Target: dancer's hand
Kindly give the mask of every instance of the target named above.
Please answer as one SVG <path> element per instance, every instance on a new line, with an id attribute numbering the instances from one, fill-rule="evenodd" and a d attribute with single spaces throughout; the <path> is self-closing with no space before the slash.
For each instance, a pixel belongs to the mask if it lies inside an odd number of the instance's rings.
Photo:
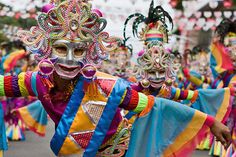
<path id="1" fill-rule="evenodd" d="M 236 96 L 236 87 L 232 87 L 231 86 L 230 91 L 231 96 Z"/>
<path id="2" fill-rule="evenodd" d="M 236 84 L 234 82 L 233 87 L 230 87 L 230 95 L 235 96 L 236 96 Z"/>
<path id="3" fill-rule="evenodd" d="M 227 128 L 229 127 L 227 127 L 218 121 L 216 119 L 210 129 L 212 133 L 213 133 L 216 138 L 216 140 L 221 142 L 225 149 L 227 149 L 229 146 L 232 140 L 230 132 L 231 131 Z"/>

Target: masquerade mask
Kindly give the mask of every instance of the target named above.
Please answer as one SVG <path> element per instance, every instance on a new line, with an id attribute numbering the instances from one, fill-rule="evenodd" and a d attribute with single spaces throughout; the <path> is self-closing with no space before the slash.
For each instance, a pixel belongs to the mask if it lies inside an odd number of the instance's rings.
<path id="1" fill-rule="evenodd" d="M 63 77 L 71 78 L 76 76 L 81 70 L 84 66 L 89 65 L 93 65 L 95 66 L 101 63 L 101 61 L 107 58 L 107 52 L 115 49 L 117 45 L 115 43 L 121 39 L 113 37 L 109 37 L 109 33 L 102 31 L 105 29 L 107 22 L 98 13 L 98 11 L 91 11 L 91 4 L 86 0 L 66 0 L 64 1 L 55 1 L 50 4 L 46 5 L 43 9 L 43 13 L 38 16 L 38 26 L 32 27 L 30 31 L 19 31 L 18 35 L 29 48 L 29 50 L 37 55 L 36 59 L 41 60 L 49 58 L 50 61 L 52 57 L 58 59 L 54 63 L 56 72 Z M 113 43 L 111 47 L 105 46 L 110 43 Z"/>
<path id="2" fill-rule="evenodd" d="M 58 75 L 63 76 L 61 77 L 71 79 L 78 75 L 79 72 L 86 62 L 85 58 L 87 49 L 86 50 L 87 44 L 85 43 L 81 43 L 83 42 L 77 43 L 70 42 L 66 40 L 58 40 L 54 42 L 52 46 L 52 51 L 51 58 L 57 58 L 56 62 L 54 63 L 55 69 Z"/>
<path id="3" fill-rule="evenodd" d="M 141 83 L 144 88 L 148 88 L 150 85 L 155 88 L 159 88 L 168 80 L 174 80 L 175 69 L 179 69 L 174 67 L 177 66 L 173 62 L 173 58 L 169 53 L 164 50 L 163 43 L 168 42 L 168 31 L 166 23 L 166 17 L 173 26 L 172 19 L 168 13 L 160 6 L 154 7 L 154 1 L 152 0 L 149 10 L 148 16 L 146 17 L 140 13 L 136 13 L 129 16 L 125 22 L 124 35 L 126 31 L 126 27 L 130 19 L 134 18 L 132 29 L 133 29 L 133 35 L 145 42 L 145 46 L 144 51 L 141 52 L 137 61 L 138 65 L 136 65 L 134 71 L 135 75 L 139 77 Z M 146 25 L 138 35 L 138 28 L 141 23 L 145 23 Z"/>
<path id="4" fill-rule="evenodd" d="M 142 84 L 144 88 L 146 88 L 150 85 L 155 88 L 159 88 L 160 87 L 168 80 L 173 80 L 176 73 L 178 69 L 178 64 L 173 63 L 174 55 L 167 53 L 159 42 L 150 42 L 147 46 L 147 47 L 143 52 L 138 55 L 140 55 L 137 61 L 139 65 L 135 67 L 135 75 L 139 75 L 142 79 L 141 84 Z"/>

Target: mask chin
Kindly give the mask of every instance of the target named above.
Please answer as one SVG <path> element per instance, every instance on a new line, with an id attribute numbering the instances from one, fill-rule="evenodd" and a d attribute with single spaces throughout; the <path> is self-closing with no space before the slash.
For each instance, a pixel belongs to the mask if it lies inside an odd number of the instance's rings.
<path id="1" fill-rule="evenodd" d="M 162 86 L 165 82 L 165 78 L 158 78 L 160 79 L 150 80 L 149 78 L 150 86 L 152 86 L 154 88 L 158 88 L 162 87 Z"/>
<path id="2" fill-rule="evenodd" d="M 150 81 L 150 86 L 156 89 L 162 87 L 163 86 L 164 82 L 157 83 L 151 82 Z"/>
<path id="3" fill-rule="evenodd" d="M 80 72 L 76 73 L 75 73 L 72 75 L 67 75 L 67 74 L 62 72 L 62 71 L 55 70 L 56 73 L 63 79 L 67 80 L 71 80 L 75 78 L 75 77 L 79 75 Z"/>
<path id="4" fill-rule="evenodd" d="M 62 78 L 68 80 L 74 79 L 77 75 L 78 76 L 81 70 L 82 65 L 81 67 L 81 65 L 72 66 L 68 66 L 70 65 L 60 63 L 56 63 L 55 66 L 55 72 Z"/>
<path id="5" fill-rule="evenodd" d="M 67 77 L 68 76 L 63 76 L 58 74 L 60 77 L 61 78 L 65 80 L 71 80 L 75 77 L 71 78 Z"/>

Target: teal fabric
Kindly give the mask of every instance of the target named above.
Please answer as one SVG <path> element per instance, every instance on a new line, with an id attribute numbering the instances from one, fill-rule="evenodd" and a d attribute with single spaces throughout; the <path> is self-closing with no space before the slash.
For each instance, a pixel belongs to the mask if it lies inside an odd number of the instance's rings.
<path id="1" fill-rule="evenodd" d="M 202 112 L 212 116 L 215 117 L 218 112 L 220 107 L 223 102 L 224 99 L 225 89 L 199 89 L 198 92 L 198 97 L 196 101 L 191 105 L 191 107 Z M 185 104 L 187 105 L 191 103 L 189 100 L 185 100 L 180 103 Z"/>
<path id="2" fill-rule="evenodd" d="M 187 126 L 194 116 L 195 110 L 179 103 L 169 100 L 161 98 L 155 98 L 155 103 L 152 109 L 145 117 L 137 118 L 133 125 L 130 142 L 129 144 L 129 148 L 127 152 L 126 157 L 160 157 L 164 151 Z"/>
<path id="3" fill-rule="evenodd" d="M 32 103 L 28 105 L 27 104 L 27 109 L 30 114 L 35 121 L 42 125 L 47 125 L 47 114 L 41 103 L 41 101 L 37 100 Z"/>
<path id="4" fill-rule="evenodd" d="M 31 86 L 33 91 L 36 96 L 38 96 L 37 87 L 37 79 L 36 79 L 38 72 L 34 72 L 32 73 L 31 82 Z"/>
<path id="5" fill-rule="evenodd" d="M 2 107 L 2 105 L 0 102 L 0 150 L 7 150 L 8 148 L 6 134 L 6 132 L 4 120 L 4 115 Z"/>
<path id="6" fill-rule="evenodd" d="M 201 74 L 197 73 L 199 72 L 194 71 L 190 71 L 190 75 L 200 80 L 202 79 L 201 76 L 202 78 Z M 202 88 L 203 84 L 202 84 L 199 86 L 198 86 L 194 84 L 198 90 L 199 89 Z"/>
<path id="7" fill-rule="evenodd" d="M 215 68 L 217 65 L 216 61 L 213 55 L 211 53 L 210 58 L 210 66 L 213 77 L 215 78 L 219 75 L 217 71 L 216 72 Z"/>
<path id="8" fill-rule="evenodd" d="M 201 89 L 199 90 L 198 91 L 198 96 L 197 100 L 193 103 L 191 107 L 209 115 L 213 116 L 217 116 L 216 115 L 224 99 L 224 97 L 225 89 Z"/>

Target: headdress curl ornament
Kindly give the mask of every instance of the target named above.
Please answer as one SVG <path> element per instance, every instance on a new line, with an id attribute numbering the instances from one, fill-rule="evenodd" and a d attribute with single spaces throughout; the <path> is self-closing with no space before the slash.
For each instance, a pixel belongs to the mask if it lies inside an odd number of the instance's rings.
<path id="1" fill-rule="evenodd" d="M 173 82 L 175 79 L 176 74 L 180 65 L 176 63 L 174 63 L 174 55 L 170 53 L 167 53 L 162 45 L 159 45 L 162 43 L 149 42 L 151 43 L 148 43 L 145 49 L 139 53 L 139 55 L 137 61 L 138 64 L 134 66 L 134 75 L 138 77 L 138 79 L 142 79 L 141 84 L 144 88 L 147 88 L 150 84 L 150 79 L 149 77 L 150 73 L 155 73 L 157 81 L 158 82 L 164 82 L 169 81 Z M 151 80 L 154 81 L 156 80 Z"/>
<path id="2" fill-rule="evenodd" d="M 103 31 L 107 24 L 106 20 L 98 15 L 95 11 L 91 11 L 91 4 L 86 0 L 67 0 L 63 1 L 57 0 L 53 0 L 41 10 L 45 12 L 42 12 L 38 17 L 38 26 L 31 27 L 30 31 L 19 31 L 18 35 L 27 46 L 29 47 L 30 51 L 37 54 L 37 59 L 40 60 L 48 58 L 51 53 L 52 48 L 51 47 L 53 41 L 60 39 L 69 40 L 73 42 L 86 42 L 88 49 L 86 56 L 86 62 L 93 64 L 98 64 L 102 60 L 107 57 L 107 52 L 115 49 L 117 45 L 113 44 L 110 47 L 105 44 L 114 43 L 120 40 L 120 39 L 113 37 L 109 37 L 108 33 Z"/>
<path id="3" fill-rule="evenodd" d="M 137 64 L 134 69 L 134 75 L 141 79 L 140 82 L 143 87 L 147 89 L 150 85 L 155 88 L 158 88 L 164 85 L 167 81 L 169 86 L 175 79 L 175 76 L 178 69 L 178 65 L 174 63 L 174 55 L 168 52 L 164 48 L 163 43 L 168 42 L 168 29 L 166 23 L 166 17 L 173 26 L 172 18 L 170 16 L 161 6 L 154 7 L 154 2 L 152 1 L 150 5 L 149 12 L 147 17 L 139 13 L 136 13 L 129 16 L 125 22 L 124 31 L 124 37 L 126 37 L 126 27 L 130 19 L 136 17 L 133 23 L 132 30 L 133 28 L 133 35 L 136 36 L 145 42 L 144 50 L 140 52 L 137 60 Z M 140 32 L 138 36 L 138 28 L 141 23 L 145 23 L 146 27 L 142 29 L 141 34 Z"/>
<path id="4" fill-rule="evenodd" d="M 126 27 L 128 23 L 132 18 L 136 17 L 136 18 L 133 23 L 132 28 L 134 37 L 135 36 L 136 36 L 142 40 L 146 41 L 148 40 L 152 40 L 154 37 L 154 40 L 158 39 L 162 41 L 160 42 L 168 42 L 168 29 L 166 23 L 166 17 L 172 25 L 173 28 L 173 22 L 171 16 L 160 6 L 156 6 L 154 9 L 154 4 L 153 0 L 152 0 L 149 10 L 148 17 L 146 17 L 140 13 L 136 13 L 129 16 L 126 20 L 124 26 L 125 24 L 124 31 L 124 35 L 126 32 Z M 142 31 L 139 36 L 138 33 L 138 28 L 141 23 L 145 23 L 146 25 L 146 27 L 142 29 Z"/>

